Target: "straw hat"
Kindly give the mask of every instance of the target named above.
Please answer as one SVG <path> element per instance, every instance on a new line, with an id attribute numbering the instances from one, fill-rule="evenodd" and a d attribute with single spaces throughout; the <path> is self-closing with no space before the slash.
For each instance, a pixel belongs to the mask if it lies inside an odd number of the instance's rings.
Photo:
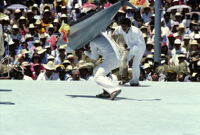
<path id="1" fill-rule="evenodd" d="M 185 25 L 182 23 L 180 23 L 178 27 L 178 29 L 185 28 Z"/>
<path id="2" fill-rule="evenodd" d="M 43 34 L 40 35 L 40 39 L 48 38 L 47 37 L 47 35 L 43 33 Z"/>
<path id="3" fill-rule="evenodd" d="M 189 45 L 190 48 L 192 45 L 197 45 L 199 48 L 199 45 L 197 41 L 198 40 L 193 40 Z"/>
<path id="4" fill-rule="evenodd" d="M 41 54 L 45 52 L 47 50 L 45 49 L 44 49 L 40 46 L 36 47 L 35 49 L 38 54 Z"/>
<path id="5" fill-rule="evenodd" d="M 81 8 L 80 7 L 78 3 L 76 3 L 74 8 L 77 9 Z"/>
<path id="6" fill-rule="evenodd" d="M 64 60 L 63 63 L 64 64 L 70 64 L 72 63 L 68 60 Z"/>
<path id="7" fill-rule="evenodd" d="M 21 10 L 20 9 L 16 9 L 15 12 L 16 13 L 21 13 Z"/>
<path id="8" fill-rule="evenodd" d="M 49 9 L 45 9 L 44 12 L 45 13 L 51 13 Z"/>
<path id="9" fill-rule="evenodd" d="M 180 54 L 179 53 L 178 58 L 186 58 L 186 55 L 184 54 Z"/>
<path id="10" fill-rule="evenodd" d="M 176 39 L 174 42 L 174 44 L 181 44 L 181 40 L 180 39 Z"/>
<path id="11" fill-rule="evenodd" d="M 28 13 L 33 13 L 33 11 L 29 9 L 27 12 Z"/>
<path id="12" fill-rule="evenodd" d="M 194 20 L 193 20 L 189 23 L 197 25 L 198 23 Z"/>
<path id="13" fill-rule="evenodd" d="M 58 19 L 54 19 L 53 23 L 59 23 L 59 20 Z"/>
<path id="14" fill-rule="evenodd" d="M 66 9 L 66 6 L 62 6 L 61 9 Z"/>
<path id="15" fill-rule="evenodd" d="M 175 16 L 183 16 L 178 12 L 176 12 Z"/>
<path id="16" fill-rule="evenodd" d="M 35 28 L 34 24 L 29 24 L 29 28 L 28 26 L 29 29 L 34 28 Z"/>
<path id="17" fill-rule="evenodd" d="M 22 62 L 21 66 L 26 67 L 26 66 L 30 66 L 30 65 L 27 61 L 23 61 L 25 62 Z"/>
<path id="18" fill-rule="evenodd" d="M 66 44 L 64 45 L 60 45 L 58 49 L 59 50 L 65 50 L 67 46 Z"/>
<path id="19" fill-rule="evenodd" d="M 150 64 L 149 63 L 145 63 L 143 67 L 143 69 L 145 69 L 150 68 Z"/>
<path id="20" fill-rule="evenodd" d="M 73 59 L 75 57 L 71 54 L 67 56 L 67 59 Z"/>
<path id="21" fill-rule="evenodd" d="M 31 34 L 26 34 L 25 36 L 25 40 L 26 40 L 33 37 Z"/>
<path id="22" fill-rule="evenodd" d="M 23 49 L 19 52 L 22 54 L 28 54 L 30 52 L 25 49 Z"/>
<path id="23" fill-rule="evenodd" d="M 184 41 L 186 39 L 190 40 L 190 36 L 187 34 L 184 35 Z"/>
<path id="24" fill-rule="evenodd" d="M 194 37 L 194 39 L 200 39 L 200 34 L 195 34 Z"/>
<path id="25" fill-rule="evenodd" d="M 22 16 L 18 19 L 21 20 L 25 20 L 27 19 L 23 16 Z"/>
<path id="26" fill-rule="evenodd" d="M 18 25 L 16 24 L 14 24 L 12 28 L 15 29 L 19 29 Z"/>
<path id="27" fill-rule="evenodd" d="M 42 22 L 38 19 L 39 20 L 36 20 L 35 24 L 38 25 L 42 24 L 40 23 Z"/>
<path id="28" fill-rule="evenodd" d="M 34 44 L 41 44 L 40 40 L 36 40 L 35 39 Z"/>
<path id="29" fill-rule="evenodd" d="M 51 10 L 52 9 L 50 4 L 44 4 L 44 6 L 42 8 L 43 11 L 47 10 L 44 8 L 49 8 Z M 49 12 L 50 12 L 50 11 L 49 10 Z"/>
<path id="30" fill-rule="evenodd" d="M 150 40 L 148 40 L 147 43 L 147 45 L 152 45 L 153 46 L 154 45 L 152 41 Z"/>
<path id="31" fill-rule="evenodd" d="M 61 17 L 62 18 L 67 18 L 66 14 L 62 14 Z"/>
<path id="32" fill-rule="evenodd" d="M 45 48 L 46 49 L 51 49 L 51 46 L 50 45 L 46 45 Z"/>
<path id="33" fill-rule="evenodd" d="M 62 2 L 62 0 L 57 0 L 57 2 Z"/>
<path id="34" fill-rule="evenodd" d="M 46 58 L 49 60 L 54 60 L 56 58 L 54 56 L 50 55 Z"/>
<path id="35" fill-rule="evenodd" d="M 50 61 L 46 64 L 44 64 L 44 68 L 48 70 L 55 70 L 56 66 L 55 65 L 52 61 Z"/>
<path id="36" fill-rule="evenodd" d="M 83 63 L 82 63 L 78 65 L 78 69 L 89 68 L 93 68 L 94 66 L 94 64 L 90 62 L 86 62 L 88 63 L 85 62 Z"/>
<path id="37" fill-rule="evenodd" d="M 74 68 L 70 65 L 68 65 L 65 70 L 66 72 L 74 70 L 72 69 Z"/>
<path id="38" fill-rule="evenodd" d="M 53 24 L 50 24 L 48 28 L 49 30 L 50 28 L 54 29 L 54 28 Z"/>
<path id="39" fill-rule="evenodd" d="M 147 26 L 143 25 L 140 27 L 140 30 L 144 29 L 148 29 Z"/>
<path id="40" fill-rule="evenodd" d="M 118 26 L 119 25 L 115 22 L 114 22 L 111 27 L 112 29 L 116 29 Z"/>

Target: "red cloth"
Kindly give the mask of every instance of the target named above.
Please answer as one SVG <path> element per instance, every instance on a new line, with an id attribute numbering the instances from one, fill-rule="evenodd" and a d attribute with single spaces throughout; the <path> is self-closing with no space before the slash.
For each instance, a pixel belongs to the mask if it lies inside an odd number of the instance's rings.
<path id="1" fill-rule="evenodd" d="M 58 36 L 55 35 L 51 36 L 48 40 L 49 44 L 50 43 L 52 51 L 53 50 L 55 50 L 57 41 L 57 37 Z"/>

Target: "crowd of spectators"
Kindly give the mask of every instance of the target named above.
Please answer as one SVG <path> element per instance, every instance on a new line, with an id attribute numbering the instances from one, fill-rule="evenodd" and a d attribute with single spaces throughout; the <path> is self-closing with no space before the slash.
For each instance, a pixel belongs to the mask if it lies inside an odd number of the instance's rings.
<path id="1" fill-rule="evenodd" d="M 0 74 L 1 72 L 1 79 L 24 80 L 65 80 L 69 81 L 78 80 L 80 81 L 93 79 L 92 72 L 96 65 L 97 65 L 103 61 L 100 56 L 99 61 L 94 61 L 90 59 L 84 54 L 84 50 L 87 45 L 80 49 L 70 52 L 66 50 L 67 44 L 58 44 L 57 42 L 61 36 L 59 29 L 63 21 L 71 26 L 93 13 L 108 7 L 118 1 L 116 0 L 47 0 L 4 0 L 0 2 L 0 12 L 1 12 L 9 16 L 9 18 L 1 20 L 1 22 L 4 34 L 4 43 L 5 51 L 1 61 Z M 154 21 L 155 15 L 154 0 L 149 0 L 149 6 L 139 8 L 139 12 L 129 7 L 122 7 L 115 16 L 111 25 L 107 28 L 106 33 L 111 34 L 120 23 L 120 19 L 126 17 L 130 19 L 133 25 L 141 30 L 146 44 L 146 50 L 141 65 L 141 70 L 140 81 L 176 81 L 185 82 L 189 81 L 196 82 L 200 82 L 200 8 L 199 0 L 168 0 L 162 1 L 161 26 L 161 64 L 154 63 Z M 8 9 L 9 6 L 18 3 L 22 4 L 28 7 L 27 9 Z M 119 80 L 118 76 L 119 70 L 117 69 L 107 75 L 114 80 Z M 96 8 L 83 8 L 84 3 L 88 3 L 96 5 Z M 131 68 L 128 68 L 128 73 L 130 79 L 132 75 Z M 175 9 L 171 9 L 169 8 L 176 5 L 180 5 Z M 188 7 L 182 8 L 183 5 L 187 5 Z"/>

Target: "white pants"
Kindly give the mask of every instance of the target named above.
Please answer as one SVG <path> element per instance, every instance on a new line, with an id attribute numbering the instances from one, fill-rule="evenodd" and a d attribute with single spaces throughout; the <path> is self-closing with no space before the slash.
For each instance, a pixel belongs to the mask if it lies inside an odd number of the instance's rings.
<path id="1" fill-rule="evenodd" d="M 94 69 L 94 78 L 95 82 L 99 85 L 106 91 L 111 94 L 113 92 L 117 90 L 120 90 L 120 88 L 112 82 L 112 80 L 108 77 L 106 75 L 113 70 L 119 67 L 120 63 L 120 60 L 117 59 L 115 55 L 110 55 L 110 56 L 105 58 L 103 62 Z"/>
<path id="2" fill-rule="evenodd" d="M 145 47 L 143 48 L 134 47 L 132 50 L 130 50 L 128 57 L 128 61 L 132 58 L 133 58 L 132 69 L 132 79 L 130 80 L 130 84 L 135 84 L 139 83 L 140 71 L 140 63 L 142 59 L 146 48 Z"/>

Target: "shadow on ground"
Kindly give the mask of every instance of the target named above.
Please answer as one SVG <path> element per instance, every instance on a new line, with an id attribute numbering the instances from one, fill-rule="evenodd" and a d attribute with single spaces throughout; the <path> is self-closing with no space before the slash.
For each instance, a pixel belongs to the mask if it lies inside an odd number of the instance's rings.
<path id="1" fill-rule="evenodd" d="M 0 92 L 11 92 L 13 90 L 5 89 L 0 89 Z"/>
<path id="2" fill-rule="evenodd" d="M 15 103 L 9 102 L 0 102 L 0 105 L 15 105 Z"/>
<path id="3" fill-rule="evenodd" d="M 127 100 L 140 101 L 161 101 L 161 99 L 136 99 L 121 97 L 116 97 L 115 100 Z M 96 96 L 86 95 L 65 95 L 72 98 L 97 98 L 97 97 Z M 110 100 L 108 99 L 99 98 L 97 99 Z"/>
<path id="4" fill-rule="evenodd" d="M 151 85 L 144 85 L 134 86 L 130 86 L 130 84 L 126 83 L 128 84 L 121 85 L 119 86 L 126 87 L 135 87 L 133 88 L 142 87 L 151 87 Z"/>

